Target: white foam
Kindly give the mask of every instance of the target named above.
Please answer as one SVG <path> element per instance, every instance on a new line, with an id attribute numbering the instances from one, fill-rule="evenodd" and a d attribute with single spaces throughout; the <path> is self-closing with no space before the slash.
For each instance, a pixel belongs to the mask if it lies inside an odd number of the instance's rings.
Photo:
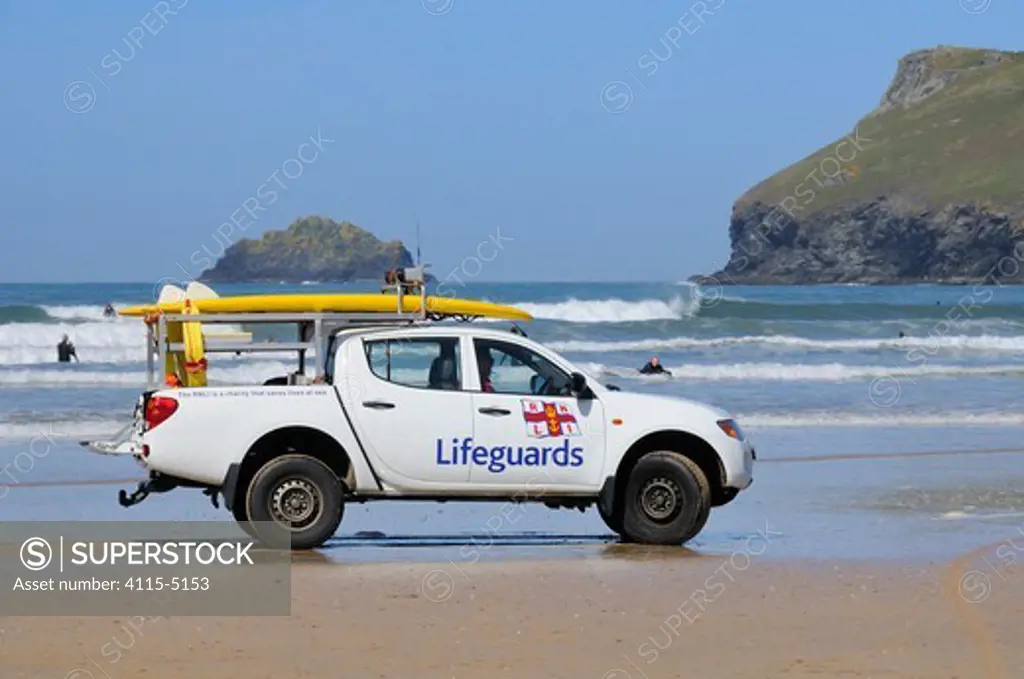
<path id="1" fill-rule="evenodd" d="M 80 362 L 85 364 L 144 363 L 145 359 L 145 353 L 144 340 L 140 340 L 140 344 L 133 347 L 105 347 L 101 348 L 76 346 Z M 0 347 L 0 366 L 31 365 L 57 363 L 56 342 L 54 347 Z"/>
<path id="2" fill-rule="evenodd" d="M 145 329 L 143 324 L 121 319 L 74 324 L 65 322 L 53 324 L 39 323 L 17 323 L 0 325 L 0 365 L 27 364 L 56 362 L 56 346 L 63 334 L 67 334 L 75 345 L 80 361 L 84 363 L 110 363 L 145 360 Z"/>
<path id="3" fill-rule="evenodd" d="M 903 367 L 897 366 L 861 366 L 836 363 L 824 364 L 747 363 L 728 365 L 685 365 L 669 368 L 675 377 L 695 379 L 750 379 L 792 381 L 838 381 L 885 377 L 901 378 L 919 376 L 944 377 L 978 375 L 986 376 L 1024 374 L 1024 365 L 984 366 L 939 365 L 929 364 Z"/>
<path id="4" fill-rule="evenodd" d="M 710 364 L 666 365 L 674 379 L 703 380 L 805 381 L 844 381 L 886 377 L 897 379 L 908 379 L 914 377 L 944 377 L 978 375 L 987 376 L 1024 374 L 1024 365 L 967 366 L 943 364 L 862 366 L 837 363 L 816 364 L 762 363 Z M 593 363 L 588 364 L 594 371 L 631 379 L 665 380 L 667 375 L 641 375 L 636 368 L 622 367 L 611 367 Z"/>
<path id="5" fill-rule="evenodd" d="M 944 349 L 986 352 L 1024 352 L 1024 336 L 998 336 L 992 335 L 883 338 L 818 339 L 784 335 L 751 335 L 747 336 L 705 338 L 683 337 L 614 341 L 569 340 L 545 343 L 554 350 L 596 353 L 620 351 L 647 351 L 671 349 L 706 348 L 735 345 L 764 345 L 797 350 L 818 350 L 827 351 L 892 349 L 926 357 Z"/>
<path id="6" fill-rule="evenodd" d="M 130 412 L 122 419 L 49 421 L 43 422 L 0 422 L 0 439 L 30 439 L 43 438 L 55 440 L 65 439 L 98 438 L 113 436 L 131 422 Z"/>
<path id="7" fill-rule="evenodd" d="M 574 298 L 565 301 L 548 303 L 536 302 L 522 302 L 511 305 L 529 312 L 534 318 L 576 323 L 616 323 L 661 320 L 674 320 L 693 315 L 697 306 L 696 302 L 678 297 L 668 301 L 654 299 L 634 300 L 626 300 L 615 298 L 596 300 L 581 300 Z"/>
<path id="8" fill-rule="evenodd" d="M 146 326 L 134 319 L 108 319 L 98 322 L 45 324 L 47 323 L 17 323 L 0 325 L 0 366 L 44 364 L 56 362 L 56 346 L 63 334 L 67 334 L 76 347 L 76 354 L 82 364 L 145 363 Z M 205 336 L 212 338 L 219 333 L 243 332 L 238 325 L 211 324 L 204 327 Z M 264 358 L 290 358 L 294 354 L 260 354 Z M 232 360 L 234 356 L 230 354 L 217 354 L 216 361 Z"/>
<path id="9" fill-rule="evenodd" d="M 761 427 L 771 428 L 778 427 L 873 427 L 896 426 L 934 427 L 949 426 L 1024 426 L 1024 413 L 1003 412 L 989 413 L 967 413 L 951 412 L 886 414 L 829 412 L 760 413 L 740 414 L 736 416 L 741 425 L 748 428 Z"/>
<path id="10" fill-rule="evenodd" d="M 46 369 L 0 369 L 0 385 L 11 386 L 55 386 L 64 387 L 115 386 L 144 388 L 146 384 L 146 375 L 144 370 L 134 371 L 111 371 L 77 370 L 72 367 L 66 370 Z M 209 374 L 210 386 L 234 384 L 260 384 L 267 379 L 288 374 L 295 371 L 295 364 L 275 361 L 262 361 L 241 364 L 226 368 L 211 367 Z"/>
<path id="11" fill-rule="evenodd" d="M 1024 512 L 1017 511 L 1007 512 L 995 512 L 980 514 L 972 513 L 962 510 L 950 510 L 937 517 L 941 520 L 1002 520 L 1024 516 Z"/>

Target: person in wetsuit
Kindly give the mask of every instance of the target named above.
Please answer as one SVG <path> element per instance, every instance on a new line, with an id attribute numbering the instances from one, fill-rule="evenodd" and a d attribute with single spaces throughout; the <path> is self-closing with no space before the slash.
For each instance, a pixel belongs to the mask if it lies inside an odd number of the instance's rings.
<path id="1" fill-rule="evenodd" d="M 58 361 L 62 363 L 67 363 L 71 361 L 71 358 L 74 358 L 75 362 L 79 361 L 74 345 L 70 340 L 67 334 L 64 334 L 61 340 L 57 346 L 58 357 Z"/>
<path id="2" fill-rule="evenodd" d="M 116 316 L 116 311 L 112 304 L 107 304 L 104 309 L 104 317 L 111 318 Z"/>
<path id="3" fill-rule="evenodd" d="M 653 357 L 638 371 L 642 374 L 665 374 L 670 376 L 673 374 L 661 365 L 658 357 Z"/>

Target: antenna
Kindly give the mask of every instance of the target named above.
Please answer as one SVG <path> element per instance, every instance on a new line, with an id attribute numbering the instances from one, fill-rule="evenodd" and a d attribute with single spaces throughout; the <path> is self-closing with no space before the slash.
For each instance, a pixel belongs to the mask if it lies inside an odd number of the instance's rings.
<path id="1" fill-rule="evenodd" d="M 420 266 L 422 262 L 421 258 L 420 245 L 420 226 L 417 220 L 416 227 L 416 265 Z"/>

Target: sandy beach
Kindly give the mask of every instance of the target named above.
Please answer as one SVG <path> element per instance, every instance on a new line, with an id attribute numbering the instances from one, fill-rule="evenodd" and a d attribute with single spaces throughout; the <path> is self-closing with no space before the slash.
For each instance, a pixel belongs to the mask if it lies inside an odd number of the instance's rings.
<path id="1" fill-rule="evenodd" d="M 1000 679 L 1024 675 L 1024 648 L 1019 647 L 1019 622 L 1024 609 L 1024 576 L 1012 538 L 941 564 L 820 560 L 772 560 L 763 555 L 769 543 L 753 538 L 742 548 L 728 554 L 698 555 L 687 550 L 655 550 L 610 544 L 588 559 L 514 560 L 472 563 L 296 564 L 293 571 L 293 604 L 291 617 L 239 618 L 9 618 L 3 621 L 2 665 L 6 679 L 192 678 L 407 677 L 588 677 L 612 679 L 652 679 L 664 677 L 890 677 Z"/>
<path id="2" fill-rule="evenodd" d="M 1024 675 L 1024 651 L 1018 642 L 1024 605 L 1024 523 L 1020 513 L 1019 454 L 997 452 L 1010 447 L 1020 430 L 916 430 L 914 443 L 900 455 L 867 454 L 873 440 L 895 436 L 877 429 L 836 432 L 782 429 L 757 432 L 768 453 L 749 496 L 715 512 L 705 531 L 685 548 L 647 548 L 616 543 L 594 511 L 582 514 L 529 505 L 507 514 L 499 504 L 384 503 L 350 507 L 341 532 L 325 548 L 293 558 L 291 616 L 145 619 L 150 610 L 117 617 L 0 618 L 0 678 L 5 679 L 150 679 L 378 677 L 591 677 L 595 679 L 659 679 L 673 677 L 805 677 L 1010 679 Z M 123 476 L 127 468 L 93 469 L 93 459 L 68 454 L 51 467 L 40 464 L 35 486 L 13 487 L 4 520 L 123 521 L 124 510 L 111 501 L 115 484 L 57 484 L 73 474 Z M 136 510 L 139 519 L 225 520 L 224 513 L 184 492 L 154 499 Z"/>

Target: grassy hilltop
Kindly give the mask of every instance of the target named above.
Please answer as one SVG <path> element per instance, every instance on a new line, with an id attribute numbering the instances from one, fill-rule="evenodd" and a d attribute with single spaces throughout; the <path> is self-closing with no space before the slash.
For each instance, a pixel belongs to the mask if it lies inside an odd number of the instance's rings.
<path id="1" fill-rule="evenodd" d="M 266 232 L 259 240 L 244 239 L 228 248 L 215 266 L 202 275 L 203 280 L 211 282 L 275 282 L 381 280 L 385 271 L 396 266 L 409 266 L 413 264 L 411 255 L 400 241 L 383 242 L 369 232 L 348 222 L 337 223 L 330 219 L 313 216 L 297 220 L 284 230 Z"/>
<path id="2" fill-rule="evenodd" d="M 849 143 L 840 148 L 845 135 L 749 189 L 734 205 L 731 227 L 732 257 L 723 272 L 738 282 L 873 282 L 962 281 L 979 279 L 998 258 L 1009 253 L 1024 231 L 1024 52 L 941 47 L 914 52 L 900 60 L 896 75 L 878 106 L 846 134 L 860 138 L 859 149 Z M 770 219 L 776 227 L 758 242 L 757 227 L 778 206 L 785 208 L 783 219 Z"/>
<path id="3" fill-rule="evenodd" d="M 900 197 L 921 208 L 940 208 L 951 202 L 978 202 L 1006 206 L 1024 204 L 1024 52 L 1000 52 L 980 49 L 942 48 L 913 53 L 901 60 L 899 70 L 880 107 L 858 123 L 859 136 L 872 140 L 859 151 L 849 145 L 838 153 L 845 158 L 856 156 L 842 167 L 845 180 L 821 192 L 802 214 L 810 214 L 842 204 L 870 200 L 881 195 Z M 829 156 L 834 157 L 839 139 L 752 188 L 738 200 L 738 206 L 754 202 L 779 203 Z M 832 165 L 826 164 L 826 171 L 833 172 Z"/>

